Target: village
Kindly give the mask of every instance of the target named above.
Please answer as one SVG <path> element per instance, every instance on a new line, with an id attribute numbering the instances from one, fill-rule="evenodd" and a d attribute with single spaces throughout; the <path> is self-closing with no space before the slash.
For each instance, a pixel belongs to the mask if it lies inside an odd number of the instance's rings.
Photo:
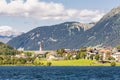
<path id="1" fill-rule="evenodd" d="M 42 59 L 45 60 L 49 60 L 47 61 L 52 60 L 58 60 L 56 61 L 61 60 L 71 60 L 80 59 L 95 60 L 102 62 L 109 62 L 113 61 L 116 62 L 120 62 L 120 50 L 119 46 L 115 48 L 109 47 L 102 47 L 98 46 L 94 47 L 85 47 L 78 49 L 64 49 L 64 48 L 57 50 L 43 50 L 42 47 L 42 43 L 40 43 L 39 50 L 37 51 L 32 51 L 30 57 L 41 58 L 42 61 Z M 25 54 L 23 53 L 21 54 L 17 54 L 13 57 L 20 58 L 25 58 L 29 57 Z M 19 49 L 17 50 L 25 52 L 24 51 L 23 49 Z"/>
<path id="2" fill-rule="evenodd" d="M 15 65 L 19 66 L 19 65 L 37 66 L 45 66 L 53 64 L 51 65 L 53 66 L 111 66 L 109 65 L 113 63 L 116 64 L 118 66 L 120 66 L 120 46 L 112 47 L 100 46 L 100 45 L 92 47 L 82 47 L 78 49 L 69 49 L 63 48 L 55 50 L 44 50 L 43 44 L 40 42 L 38 45 L 38 50 L 24 50 L 23 48 L 15 49 L 10 46 L 6 45 L 7 44 L 0 43 L 1 47 L 0 54 L 0 65 Z"/>

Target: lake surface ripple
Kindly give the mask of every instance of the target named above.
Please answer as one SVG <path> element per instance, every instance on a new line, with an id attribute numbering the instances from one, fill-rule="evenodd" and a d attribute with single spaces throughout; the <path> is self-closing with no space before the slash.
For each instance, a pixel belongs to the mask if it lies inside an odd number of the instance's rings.
<path id="1" fill-rule="evenodd" d="M 0 80 L 120 80 L 120 67 L 23 67 L 15 66 L 13 67 L 4 66 L 0 67 Z"/>

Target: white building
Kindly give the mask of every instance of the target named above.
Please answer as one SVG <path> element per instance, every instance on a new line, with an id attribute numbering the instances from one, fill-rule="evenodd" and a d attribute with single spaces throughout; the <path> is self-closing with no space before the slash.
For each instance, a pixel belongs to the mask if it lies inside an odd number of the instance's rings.
<path id="1" fill-rule="evenodd" d="M 111 56 L 115 58 L 115 60 L 120 61 L 120 52 L 117 52 L 111 55 Z"/>
<path id="2" fill-rule="evenodd" d="M 24 51 L 24 48 L 21 48 L 21 47 L 16 50 L 20 51 Z"/>

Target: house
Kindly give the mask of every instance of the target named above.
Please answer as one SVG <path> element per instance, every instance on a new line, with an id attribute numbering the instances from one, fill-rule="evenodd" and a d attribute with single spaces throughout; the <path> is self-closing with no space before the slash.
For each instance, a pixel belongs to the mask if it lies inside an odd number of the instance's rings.
<path id="1" fill-rule="evenodd" d="M 46 59 L 49 60 L 59 60 L 60 58 L 58 56 L 56 51 L 49 51 L 46 55 Z"/>
<path id="2" fill-rule="evenodd" d="M 21 48 L 21 47 L 16 50 L 20 51 L 24 51 L 24 48 Z"/>
<path id="3" fill-rule="evenodd" d="M 95 55 L 99 53 L 99 50 L 96 48 L 92 48 L 88 47 L 86 53 L 86 57 L 87 59 L 90 58 L 90 55 Z"/>
<path id="4" fill-rule="evenodd" d="M 27 58 L 27 56 L 23 53 L 21 54 L 17 54 L 13 57 L 20 58 Z"/>
<path id="5" fill-rule="evenodd" d="M 35 51 L 35 54 L 32 55 L 32 57 L 45 57 L 45 53 L 48 51 Z"/>
<path id="6" fill-rule="evenodd" d="M 57 60 L 57 58 L 53 55 L 49 55 L 51 54 L 47 55 L 46 59 L 49 60 Z"/>
<path id="7" fill-rule="evenodd" d="M 120 52 L 117 52 L 111 55 L 111 56 L 115 58 L 115 60 L 120 62 Z"/>
<path id="8" fill-rule="evenodd" d="M 99 52 L 100 56 L 101 56 L 101 60 L 109 60 L 107 59 L 111 56 L 112 52 L 109 50 L 105 49 L 101 49 Z"/>

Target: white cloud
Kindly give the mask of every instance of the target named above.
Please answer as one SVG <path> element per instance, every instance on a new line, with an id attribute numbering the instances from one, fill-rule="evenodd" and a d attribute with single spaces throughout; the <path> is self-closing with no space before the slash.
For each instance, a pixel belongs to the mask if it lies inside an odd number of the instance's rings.
<path id="1" fill-rule="evenodd" d="M 50 19 L 57 20 L 55 19 L 59 20 L 74 19 L 79 19 L 81 21 L 97 21 L 102 17 L 104 13 L 98 10 L 89 10 L 85 9 L 81 10 L 73 9 L 66 9 L 63 4 L 59 3 L 49 2 L 51 3 L 41 1 L 39 0 L 26 0 L 26 2 L 23 1 L 25 0 L 11 0 L 11 2 L 9 3 L 6 2 L 6 0 L 0 0 L 0 14 L 5 15 L 19 16 L 26 17 L 30 17 L 40 19 Z"/>
<path id="2" fill-rule="evenodd" d="M 9 26 L 0 26 L 0 36 L 16 36 L 21 34 L 21 32 L 19 32 L 11 27 Z"/>
<path id="3" fill-rule="evenodd" d="M 0 32 L 10 31 L 14 30 L 10 27 L 8 26 L 0 26 Z"/>

